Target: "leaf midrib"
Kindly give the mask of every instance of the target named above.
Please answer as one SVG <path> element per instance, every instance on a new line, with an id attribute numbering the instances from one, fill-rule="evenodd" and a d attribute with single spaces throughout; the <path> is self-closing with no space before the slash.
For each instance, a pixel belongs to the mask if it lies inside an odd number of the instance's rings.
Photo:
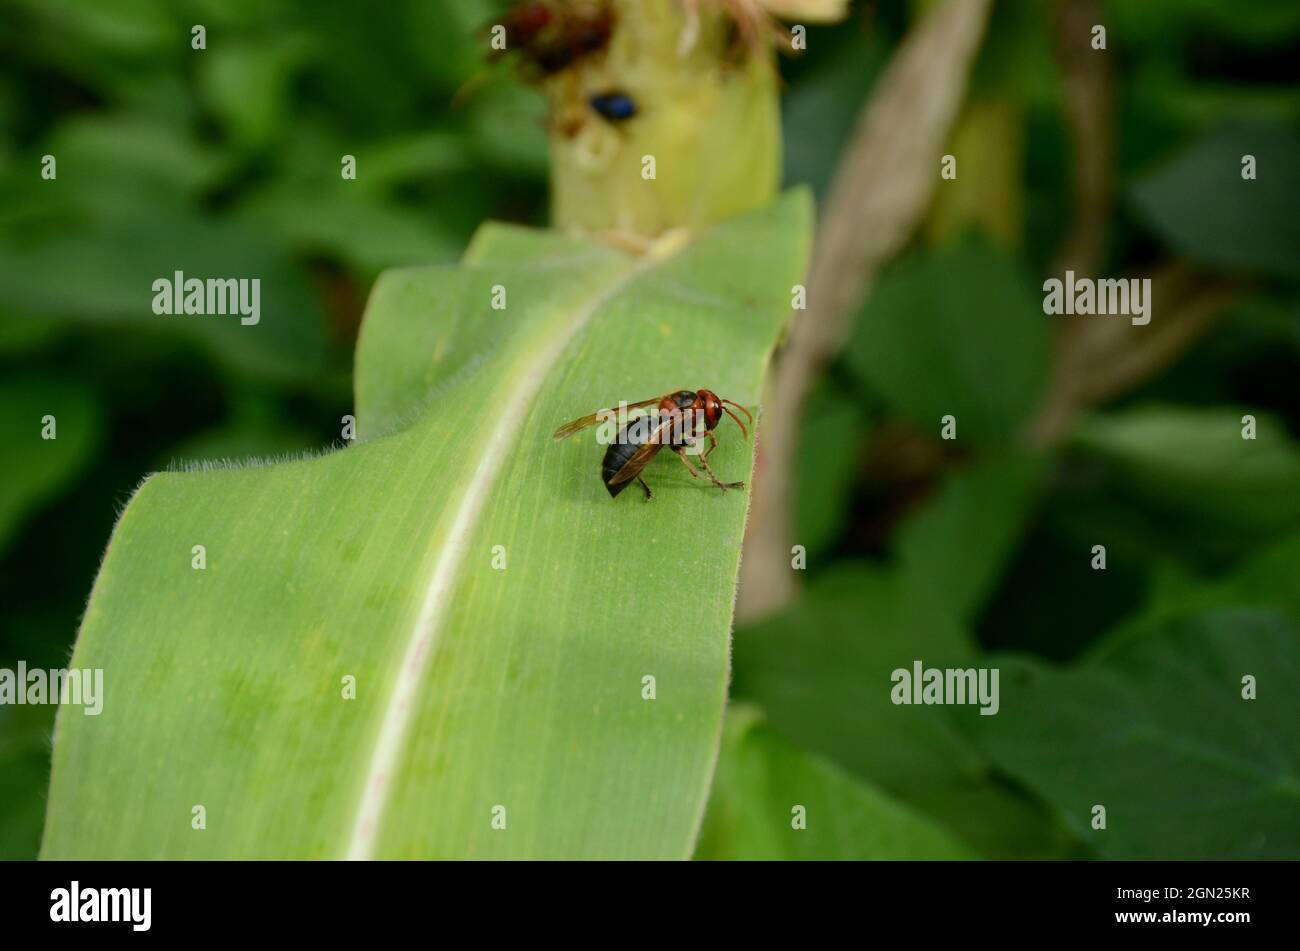
<path id="1" fill-rule="evenodd" d="M 424 680 L 450 605 L 450 594 L 457 581 L 468 550 L 467 542 L 479 523 L 484 508 L 528 414 L 528 410 L 564 352 L 600 310 L 666 257 L 648 254 L 582 303 L 568 321 L 557 321 L 548 346 L 513 365 L 505 375 L 512 382 L 493 403 L 496 419 L 485 439 L 475 448 L 480 460 L 465 488 L 450 504 L 455 511 L 450 527 L 429 555 L 434 565 L 426 584 L 419 613 L 409 635 L 375 739 L 346 851 L 348 859 L 365 860 L 374 856 L 399 759 L 414 711 L 418 686 Z"/>

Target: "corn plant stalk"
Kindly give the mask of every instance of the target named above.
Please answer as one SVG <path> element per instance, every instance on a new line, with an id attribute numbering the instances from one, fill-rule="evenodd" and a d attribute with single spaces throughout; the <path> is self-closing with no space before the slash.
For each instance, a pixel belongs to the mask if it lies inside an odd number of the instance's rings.
<path id="1" fill-rule="evenodd" d="M 616 27 L 607 51 L 578 63 L 545 83 L 552 114 L 552 214 L 555 227 L 653 236 L 673 228 L 699 228 L 761 205 L 774 197 L 780 180 L 780 130 L 777 76 L 770 46 L 732 48 L 723 3 L 697 0 L 697 18 L 690 18 L 686 4 L 657 0 L 615 0 Z M 589 95 L 611 89 L 626 92 L 639 109 L 635 121 L 616 126 L 593 117 L 587 104 Z"/>

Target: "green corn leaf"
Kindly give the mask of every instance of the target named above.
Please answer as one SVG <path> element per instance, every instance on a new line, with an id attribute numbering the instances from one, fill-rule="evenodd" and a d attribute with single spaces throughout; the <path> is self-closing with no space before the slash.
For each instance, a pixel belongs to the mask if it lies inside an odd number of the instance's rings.
<path id="1" fill-rule="evenodd" d="M 638 257 L 561 234 L 488 225 L 475 239 L 460 266 L 389 271 L 372 294 L 358 349 L 356 378 L 359 445 L 319 456 L 264 465 L 162 473 L 146 481 L 119 520 L 90 600 L 71 664 L 105 671 L 103 711 L 96 717 L 65 705 L 57 726 L 43 857 L 689 857 L 704 809 L 725 705 L 732 603 L 748 497 L 698 483 L 667 453 L 645 470 L 655 502 L 632 490 L 612 501 L 601 482 L 595 429 L 561 443 L 550 438 L 557 425 L 602 407 L 682 388 L 706 387 L 753 408 L 808 250 L 811 213 L 806 195 L 794 192 L 765 209 L 718 226 L 675 249 Z M 728 421 L 709 463 L 727 479 L 749 479 L 754 451 Z M 505 289 L 505 309 L 491 308 L 495 285 Z M 204 545 L 206 569 L 192 568 L 196 545 Z"/>

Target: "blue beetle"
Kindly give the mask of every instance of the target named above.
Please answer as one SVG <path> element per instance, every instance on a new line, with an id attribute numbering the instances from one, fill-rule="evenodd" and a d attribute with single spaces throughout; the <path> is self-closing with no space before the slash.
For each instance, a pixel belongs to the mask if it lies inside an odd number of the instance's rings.
<path id="1" fill-rule="evenodd" d="M 634 117 L 638 110 L 636 104 L 632 98 L 624 92 L 616 91 L 592 94 L 588 100 L 592 109 L 607 120 L 615 123 L 625 121 Z"/>

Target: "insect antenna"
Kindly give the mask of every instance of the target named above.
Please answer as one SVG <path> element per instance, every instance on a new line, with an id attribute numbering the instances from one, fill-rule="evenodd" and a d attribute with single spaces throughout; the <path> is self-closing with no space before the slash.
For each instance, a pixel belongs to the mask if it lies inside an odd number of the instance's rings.
<path id="1" fill-rule="evenodd" d="M 753 424 L 752 416 L 746 408 L 736 402 L 726 399 L 720 399 L 721 404 L 729 404 L 736 407 L 746 415 L 751 427 Z M 742 434 L 747 441 L 748 435 L 746 427 L 734 413 L 724 405 L 723 410 L 736 421 L 742 430 Z"/>

